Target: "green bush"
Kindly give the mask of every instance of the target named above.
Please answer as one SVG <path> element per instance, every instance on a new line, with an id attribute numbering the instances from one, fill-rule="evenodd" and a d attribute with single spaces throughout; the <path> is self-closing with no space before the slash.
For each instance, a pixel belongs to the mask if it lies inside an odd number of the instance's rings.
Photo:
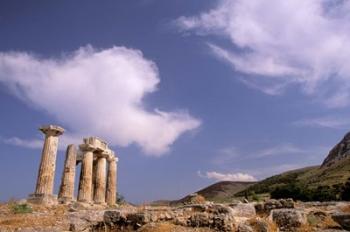
<path id="1" fill-rule="evenodd" d="M 24 203 L 25 204 L 15 204 L 11 205 L 11 209 L 13 213 L 18 214 L 32 213 L 33 211 L 33 210 L 29 205 Z"/>
<path id="2" fill-rule="evenodd" d="M 260 197 L 253 191 L 251 195 L 253 201 L 255 201 L 259 202 L 260 201 Z"/>
<path id="3" fill-rule="evenodd" d="M 350 201 L 350 177 L 347 182 L 342 186 L 340 196 L 341 200 L 348 201 Z"/>
<path id="4" fill-rule="evenodd" d="M 338 193 L 337 189 L 327 186 L 320 186 L 316 189 L 312 189 L 302 185 L 290 184 L 275 188 L 271 193 L 271 198 L 277 199 L 288 198 L 292 198 L 293 200 L 310 201 L 329 201 L 338 200 Z"/>
<path id="5" fill-rule="evenodd" d="M 117 204 L 124 204 L 125 203 L 125 199 L 123 195 L 119 193 L 117 193 L 117 201 L 116 199 Z"/>

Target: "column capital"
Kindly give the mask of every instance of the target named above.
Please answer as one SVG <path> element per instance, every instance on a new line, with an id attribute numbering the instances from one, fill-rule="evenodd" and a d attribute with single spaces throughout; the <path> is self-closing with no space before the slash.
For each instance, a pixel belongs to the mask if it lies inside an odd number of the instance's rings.
<path id="1" fill-rule="evenodd" d="M 103 140 L 99 138 L 95 137 L 87 137 L 89 138 L 84 138 L 83 140 L 84 144 L 87 144 L 92 146 L 96 148 L 97 151 L 103 152 L 104 150 L 108 150 L 108 146 L 106 142 Z"/>
<path id="2" fill-rule="evenodd" d="M 113 152 L 109 149 L 107 149 L 102 151 L 98 150 L 97 149 L 96 156 L 98 158 L 104 158 L 109 159 L 112 155 L 113 157 Z"/>
<path id="3" fill-rule="evenodd" d="M 91 151 L 93 152 L 97 149 L 95 147 L 90 145 L 91 144 L 83 144 L 79 145 L 80 150 L 85 151 Z"/>
<path id="4" fill-rule="evenodd" d="M 47 136 L 59 136 L 63 134 L 65 130 L 61 127 L 56 125 L 44 125 L 40 127 L 39 130 Z"/>
<path id="5" fill-rule="evenodd" d="M 107 158 L 108 162 L 112 163 L 110 162 L 116 162 L 117 163 L 119 159 L 117 158 L 119 157 L 115 157 L 113 154 L 113 156 L 110 156 Z"/>

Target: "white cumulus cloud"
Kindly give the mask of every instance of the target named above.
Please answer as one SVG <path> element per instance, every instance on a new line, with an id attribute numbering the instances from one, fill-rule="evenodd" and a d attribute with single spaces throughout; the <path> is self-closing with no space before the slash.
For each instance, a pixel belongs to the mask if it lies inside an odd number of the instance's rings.
<path id="1" fill-rule="evenodd" d="M 159 155 L 166 153 L 170 147 L 181 134 L 199 127 L 201 122 L 183 110 L 168 112 L 157 109 L 147 109 L 143 101 L 145 96 L 157 90 L 157 86 L 160 81 L 157 65 L 144 57 L 141 51 L 122 47 L 114 47 L 102 50 L 97 50 L 90 46 L 86 46 L 58 58 L 42 58 L 26 52 L 0 52 L 0 81 L 9 88 L 11 92 L 31 106 L 44 111 L 57 119 L 70 132 L 65 136 L 66 140 L 75 141 L 83 136 L 97 136 L 105 139 L 112 145 L 126 146 L 132 144 L 138 144 L 146 154 Z M 24 142 L 18 138 L 13 138 L 7 141 L 9 143 L 34 147 L 38 146 L 36 141 Z"/>
<path id="2" fill-rule="evenodd" d="M 316 0 L 272 0 L 268 1 L 256 0 L 220 0 L 216 7 L 197 16 L 189 17 L 183 16 L 176 20 L 177 25 L 184 31 L 194 31 L 201 36 L 210 34 L 230 40 L 231 46 L 223 46 L 213 43 L 208 44 L 214 54 L 232 65 L 236 71 L 246 74 L 244 83 L 251 87 L 258 88 L 268 94 L 279 94 L 290 85 L 300 85 L 305 94 L 313 96 L 318 100 L 330 107 L 344 107 L 350 103 L 350 67 L 348 63 L 350 56 L 350 1 Z"/>
<path id="3" fill-rule="evenodd" d="M 206 172 L 204 176 L 199 170 L 197 174 L 201 177 L 215 180 L 216 181 L 229 181 L 248 182 L 252 182 L 256 181 L 256 178 L 248 174 L 242 173 L 221 173 L 214 171 Z"/>

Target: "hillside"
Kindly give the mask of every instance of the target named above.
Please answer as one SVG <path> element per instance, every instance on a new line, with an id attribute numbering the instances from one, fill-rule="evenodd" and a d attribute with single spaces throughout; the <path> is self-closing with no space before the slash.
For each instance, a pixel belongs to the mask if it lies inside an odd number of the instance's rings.
<path id="1" fill-rule="evenodd" d="M 211 201 L 220 202 L 225 201 L 230 198 L 233 198 L 235 193 L 239 192 L 254 184 L 254 182 L 238 182 L 226 181 L 222 181 L 209 186 L 203 189 L 198 191 L 197 193 L 202 196 L 207 200 Z"/>
<path id="2" fill-rule="evenodd" d="M 292 184 L 297 184 L 302 186 L 306 186 L 311 189 L 314 189 L 320 187 L 333 187 L 342 186 L 350 177 L 350 133 L 347 133 L 341 141 L 331 149 L 321 166 L 308 167 L 290 171 L 270 177 L 255 184 L 240 192 L 235 194 L 235 196 L 244 196 L 245 193 L 251 193 L 253 192 L 258 194 L 265 193 L 269 193 L 277 187 L 280 187 Z"/>
<path id="3" fill-rule="evenodd" d="M 287 185 L 295 184 L 303 186 L 307 186 L 307 188 L 314 189 L 325 186 L 332 187 L 342 186 L 350 177 L 350 132 L 345 135 L 341 141 L 332 148 L 323 162 L 321 166 L 313 166 L 285 172 L 281 174 L 275 175 L 255 183 L 249 182 L 235 182 L 225 181 L 216 183 L 196 192 L 198 194 L 206 198 L 206 200 L 218 202 L 228 202 L 237 197 L 242 197 L 247 194 L 250 195 L 254 193 L 259 194 L 268 194 L 278 187 L 289 186 Z M 190 200 L 192 195 L 189 195 L 177 201 L 172 201 L 172 203 L 182 203 Z"/>
<path id="4" fill-rule="evenodd" d="M 350 132 L 345 135 L 341 141 L 332 148 L 323 162 L 321 166 L 313 166 L 289 171 L 276 175 L 270 177 L 258 182 L 237 182 L 225 181 L 219 182 L 202 189 L 179 200 L 173 201 L 165 201 L 153 202 L 157 205 L 180 204 L 188 202 L 197 194 L 203 196 L 207 201 L 222 202 L 228 202 L 237 197 L 243 197 L 247 195 L 258 194 L 263 194 L 267 195 L 275 189 L 291 185 L 296 185 L 305 186 L 311 189 L 315 189 L 319 187 L 327 187 L 339 189 L 350 177 Z"/>
<path id="5" fill-rule="evenodd" d="M 247 191 L 248 194 L 253 192 L 258 194 L 267 193 L 271 192 L 271 191 L 277 187 L 278 187 L 292 183 L 295 183 L 298 179 L 307 174 L 318 169 L 320 167 L 318 166 L 314 166 L 312 167 L 308 167 L 300 169 L 290 171 L 270 177 L 263 180 L 241 191 L 235 194 L 235 196 L 244 196 Z"/>
<path id="6" fill-rule="evenodd" d="M 333 187 L 342 186 L 350 177 L 350 157 L 337 162 L 332 165 L 328 167 L 322 166 L 318 166 L 308 167 L 296 170 L 290 171 L 277 175 L 270 177 L 255 184 L 242 191 L 235 194 L 236 197 L 244 196 L 246 193 L 250 194 L 254 192 L 257 194 L 270 193 L 276 188 L 294 184 L 302 186 L 306 186 L 311 189 L 315 189 L 319 187 Z"/>
<path id="7" fill-rule="evenodd" d="M 188 195 L 183 198 L 179 200 L 173 201 L 171 203 L 172 205 L 181 204 L 187 203 L 192 201 L 192 197 L 193 199 L 197 194 L 204 197 L 206 201 L 221 202 L 227 202 L 233 199 L 234 198 L 234 194 L 239 192 L 254 184 L 254 182 L 240 182 L 226 181 L 222 181 L 217 183 L 216 183 L 202 189 L 198 191 L 193 194 Z"/>

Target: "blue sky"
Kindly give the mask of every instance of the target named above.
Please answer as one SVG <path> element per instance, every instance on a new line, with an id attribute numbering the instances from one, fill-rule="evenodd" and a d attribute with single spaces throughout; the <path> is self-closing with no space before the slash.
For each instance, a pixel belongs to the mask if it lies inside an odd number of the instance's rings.
<path id="1" fill-rule="evenodd" d="M 61 137 L 56 172 L 55 188 L 57 192 L 63 165 L 65 146 L 69 143 L 80 143 L 83 136 L 96 136 L 107 139 L 119 157 L 118 190 L 130 201 L 139 203 L 160 199 L 176 199 L 220 180 L 258 180 L 283 171 L 321 163 L 330 148 L 347 132 L 350 125 L 349 112 L 350 70 L 347 63 L 350 57 L 349 36 L 349 13 L 350 5 L 348 1 L 311 0 L 307 2 L 290 0 L 265 2 L 261 1 L 225 0 L 218 1 L 182 0 L 170 1 L 143 0 L 139 1 L 62 1 L 58 2 L 36 1 L 2 1 L 0 7 L 0 104 L 1 108 L 0 133 L 0 184 L 5 187 L 1 190 L 0 200 L 25 197 L 34 190 L 43 137 L 37 129 L 41 124 L 58 124 L 66 129 L 65 135 Z"/>

